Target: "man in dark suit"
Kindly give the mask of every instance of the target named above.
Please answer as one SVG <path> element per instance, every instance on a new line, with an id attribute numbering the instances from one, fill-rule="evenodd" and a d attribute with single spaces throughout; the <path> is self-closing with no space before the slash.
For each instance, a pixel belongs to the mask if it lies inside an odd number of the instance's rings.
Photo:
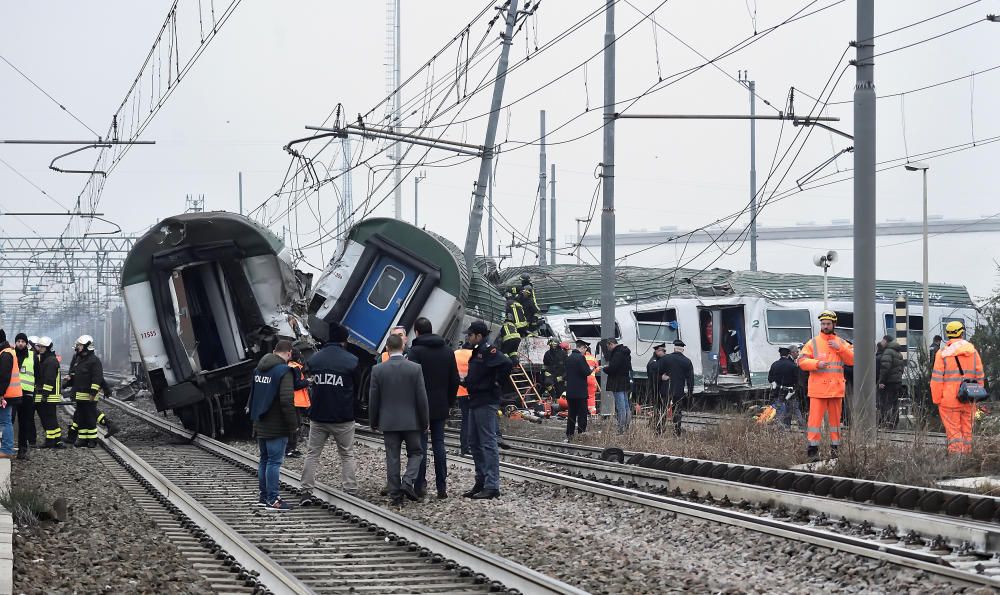
<path id="1" fill-rule="evenodd" d="M 685 343 L 679 339 L 673 342 L 674 348 L 673 352 L 660 359 L 658 363 L 661 380 L 670 382 L 668 393 L 671 404 L 675 434 L 679 436 L 681 432 L 682 414 L 684 408 L 690 407 L 690 401 L 693 393 L 694 379 L 693 364 L 684 354 Z"/>
<path id="2" fill-rule="evenodd" d="M 403 495 L 415 501 L 419 499 L 415 484 L 423 456 L 420 436 L 429 427 L 429 412 L 427 395 L 420 365 L 406 360 L 403 356 L 403 339 L 397 335 L 390 335 L 386 341 L 386 348 L 390 358 L 372 368 L 369 401 L 369 413 L 372 430 L 382 430 L 386 453 L 387 479 L 392 504 L 402 505 Z M 404 475 L 400 479 L 400 451 L 402 442 L 406 443 L 407 463 Z"/>

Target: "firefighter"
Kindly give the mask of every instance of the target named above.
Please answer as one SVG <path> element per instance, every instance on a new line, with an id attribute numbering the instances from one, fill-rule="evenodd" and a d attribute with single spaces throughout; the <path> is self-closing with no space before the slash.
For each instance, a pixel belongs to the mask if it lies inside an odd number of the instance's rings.
<path id="1" fill-rule="evenodd" d="M 948 340 L 936 353 L 930 384 L 932 400 L 937 406 L 946 432 L 948 453 L 953 454 L 969 454 L 972 448 L 972 426 L 976 403 L 962 401 L 959 396 L 959 390 L 964 380 L 974 381 L 982 384 L 984 380 L 984 370 L 982 360 L 976 348 L 964 338 L 965 328 L 962 321 L 950 321 L 944 329 Z"/>
<path id="2" fill-rule="evenodd" d="M 536 336 L 538 332 L 540 324 L 540 310 L 538 306 L 535 292 L 527 274 L 521 276 L 521 288 L 518 300 L 522 306 L 528 325 L 528 336 Z"/>
<path id="3" fill-rule="evenodd" d="M 508 295 L 506 299 L 505 316 L 505 320 L 511 322 L 522 337 L 528 335 L 528 323 L 523 306 L 514 296 Z"/>
<path id="4" fill-rule="evenodd" d="M 59 362 L 53 348 L 52 338 L 42 337 L 35 341 L 35 347 L 38 354 L 38 364 L 36 378 L 35 405 L 45 433 L 45 442 L 41 448 L 64 448 L 61 429 L 58 422 L 56 408 L 62 400 L 61 389 L 61 376 L 59 368 Z"/>
<path id="5" fill-rule="evenodd" d="M 34 350 L 34 344 L 38 337 L 28 337 L 24 332 L 16 334 L 14 347 L 20 370 L 21 387 L 23 396 L 19 408 L 11 413 L 16 417 L 18 432 L 18 459 L 28 459 L 29 444 L 35 446 L 37 438 L 34 419 L 35 409 L 35 400 L 34 396 L 36 385 L 37 356 Z"/>
<path id="6" fill-rule="evenodd" d="M 499 335 L 501 351 L 516 363 L 518 356 L 519 347 L 522 339 L 522 335 L 519 331 L 516 324 L 508 317 L 501 326 Z"/>
<path id="7" fill-rule="evenodd" d="M 93 338 L 88 335 L 82 335 L 77 340 L 74 348 L 76 353 L 73 358 L 68 379 L 76 402 L 76 409 L 73 421 L 68 434 L 69 438 L 75 438 L 75 446 L 95 448 L 97 444 L 97 430 L 98 420 L 97 401 L 104 382 L 102 363 L 95 353 Z"/>
<path id="8" fill-rule="evenodd" d="M 818 453 L 824 416 L 829 424 L 832 458 L 837 456 L 840 442 L 840 427 L 845 388 L 844 367 L 854 365 L 854 353 L 852 345 L 836 336 L 837 313 L 825 309 L 819 316 L 821 334 L 814 337 L 802 347 L 798 363 L 800 368 L 809 373 L 808 393 L 809 407 L 807 426 L 807 455 L 811 461 L 819 461 Z"/>
<path id="9" fill-rule="evenodd" d="M 548 341 L 549 349 L 543 356 L 543 369 L 544 383 L 549 396 L 554 400 L 558 399 L 562 394 L 564 390 L 565 365 L 567 358 L 567 354 L 565 350 L 557 340 L 553 338 Z"/>

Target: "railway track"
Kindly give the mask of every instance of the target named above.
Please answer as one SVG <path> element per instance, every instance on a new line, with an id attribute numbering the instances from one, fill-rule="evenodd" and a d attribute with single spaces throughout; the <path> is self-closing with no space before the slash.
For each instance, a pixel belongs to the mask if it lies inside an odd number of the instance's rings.
<path id="1" fill-rule="evenodd" d="M 201 436 L 193 436 L 177 424 L 109 398 L 110 403 L 179 440 L 144 441 L 127 445 L 114 438 L 101 440 L 106 452 L 99 454 L 112 469 L 111 459 L 135 480 L 148 497 L 131 486 L 140 503 L 160 508 L 153 518 L 162 519 L 168 535 L 179 540 L 178 546 L 200 572 L 222 592 L 311 593 L 584 593 L 573 587 L 372 504 L 321 485 L 312 493 L 322 501 L 320 506 L 299 507 L 287 512 L 269 512 L 253 506 L 257 496 L 257 457 Z M 293 502 L 299 486 L 298 476 L 282 470 L 282 491 Z M 177 526 L 171 528 L 171 515 Z"/>
<path id="2" fill-rule="evenodd" d="M 940 445 L 946 444 L 946 438 L 944 434 L 939 432 L 916 431 L 910 430 L 878 430 L 879 436 L 893 442 L 903 444 L 913 444 L 918 440 L 927 444 Z M 684 412 L 683 425 L 686 429 L 693 425 L 702 429 L 716 426 L 723 421 L 733 421 L 746 418 L 746 416 L 704 412 Z M 846 425 L 841 429 L 846 433 L 849 429 Z"/>
<path id="3" fill-rule="evenodd" d="M 879 505 L 867 500 L 839 499 L 737 481 L 667 472 L 641 466 L 600 459 L 603 449 L 524 438 L 504 436 L 511 447 L 501 451 L 501 474 L 514 481 L 537 481 L 649 507 L 724 523 L 919 569 L 972 584 L 1000 588 L 1000 524 L 930 512 Z M 380 449 L 381 435 L 360 427 L 356 431 L 357 441 Z M 449 430 L 446 445 L 457 452 L 458 433 Z M 472 466 L 470 457 L 451 457 L 448 462 Z M 631 453 L 630 459 L 641 453 Z"/>

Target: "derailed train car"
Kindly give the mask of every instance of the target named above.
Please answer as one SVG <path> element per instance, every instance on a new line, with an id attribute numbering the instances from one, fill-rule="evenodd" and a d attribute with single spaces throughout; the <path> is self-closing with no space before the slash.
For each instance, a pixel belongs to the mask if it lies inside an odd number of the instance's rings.
<path id="1" fill-rule="evenodd" d="M 188 213 L 164 219 L 138 240 L 124 262 L 121 278 L 122 292 L 157 411 L 172 410 L 189 429 L 212 435 L 248 432 L 249 424 L 244 411 L 256 362 L 282 338 L 312 344 L 304 321 L 310 277 L 294 271 L 286 248 L 278 237 L 245 217 L 225 212 Z"/>
<path id="2" fill-rule="evenodd" d="M 358 356 L 361 363 L 356 383 L 360 388 L 355 412 L 362 419 L 367 418 L 367 382 L 370 368 L 376 363 L 391 329 L 399 325 L 410 330 L 418 317 L 425 317 L 430 320 L 436 333 L 455 345 L 461 343 L 463 330 L 474 320 L 483 320 L 495 330 L 503 320 L 504 303 L 499 291 L 487 281 L 481 270 L 468 270 L 461 249 L 442 237 L 399 220 L 385 218 L 370 218 L 353 226 L 317 282 L 308 307 L 310 328 L 316 337 L 325 339 L 327 326 L 333 322 L 341 323 L 350 331 L 349 348 Z"/>

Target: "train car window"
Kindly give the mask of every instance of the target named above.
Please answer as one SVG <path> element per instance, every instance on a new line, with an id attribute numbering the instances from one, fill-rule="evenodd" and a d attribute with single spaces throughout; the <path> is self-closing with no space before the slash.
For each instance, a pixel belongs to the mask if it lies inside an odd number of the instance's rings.
<path id="1" fill-rule="evenodd" d="M 793 343 L 804 343 L 812 337 L 812 325 L 809 311 L 805 309 L 770 309 L 766 311 L 767 339 L 769 343 L 777 345 L 787 345 Z"/>
<path id="2" fill-rule="evenodd" d="M 603 338 L 601 335 L 601 326 L 599 320 L 567 320 L 567 326 L 575 338 Z M 616 320 L 615 325 L 615 338 L 621 338 L 620 327 Z"/>
<path id="3" fill-rule="evenodd" d="M 838 318 L 836 328 L 836 334 L 845 339 L 852 342 L 854 341 L 854 329 L 853 312 L 836 311 Z"/>
<path id="4" fill-rule="evenodd" d="M 637 324 L 638 337 L 639 341 L 656 343 L 671 342 L 679 338 L 676 310 L 671 308 L 659 310 L 642 312 L 632 312 Z"/>
<path id="5" fill-rule="evenodd" d="M 398 290 L 405 279 L 405 274 L 400 270 L 388 264 L 382 271 L 378 280 L 377 280 L 367 298 L 368 303 L 379 310 L 386 310 L 392 302 L 395 297 Z"/>
<path id="6" fill-rule="evenodd" d="M 910 315 L 908 318 L 907 346 L 910 351 L 917 351 L 923 343 L 923 316 Z M 896 337 L 895 320 L 894 314 L 885 314 L 885 322 L 886 334 L 893 337 Z M 945 321 L 952 319 L 941 319 Z"/>

